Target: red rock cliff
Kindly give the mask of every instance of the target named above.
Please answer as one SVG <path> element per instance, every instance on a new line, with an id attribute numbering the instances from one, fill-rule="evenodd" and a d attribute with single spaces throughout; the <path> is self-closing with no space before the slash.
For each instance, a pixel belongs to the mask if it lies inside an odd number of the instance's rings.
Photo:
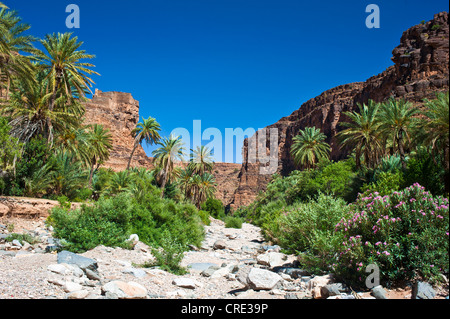
<path id="1" fill-rule="evenodd" d="M 267 127 L 277 129 L 279 138 L 278 151 L 278 173 L 286 175 L 296 168 L 290 155 L 290 150 L 292 143 L 292 138 L 298 134 L 299 130 L 309 126 L 319 127 L 323 133 L 327 135 L 327 141 L 332 147 L 331 159 L 337 160 L 346 156 L 345 150 L 341 150 L 337 144 L 335 138 L 336 133 L 340 130 L 338 123 L 346 120 L 341 112 L 357 110 L 357 103 L 366 103 L 370 99 L 380 102 L 392 96 L 396 98 L 403 98 L 418 104 L 425 98 L 433 98 L 435 93 L 439 91 L 448 91 L 449 83 L 449 24 L 447 11 L 435 15 L 434 19 L 424 24 L 414 26 L 403 33 L 399 45 L 392 52 L 394 65 L 378 75 L 370 78 L 367 81 L 342 85 L 326 91 L 319 96 L 308 101 L 290 115 L 281 119 L 276 123 Z M 239 185 L 235 192 L 234 197 L 230 206 L 234 208 L 252 203 L 259 191 L 264 191 L 272 175 L 260 175 L 260 163 L 248 163 L 248 139 L 244 141 L 243 152 L 243 162 L 239 176 Z"/>

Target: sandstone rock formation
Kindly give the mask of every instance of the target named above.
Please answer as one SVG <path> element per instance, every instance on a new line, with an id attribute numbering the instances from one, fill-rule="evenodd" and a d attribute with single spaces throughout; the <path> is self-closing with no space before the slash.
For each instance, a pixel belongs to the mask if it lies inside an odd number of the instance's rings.
<path id="1" fill-rule="evenodd" d="M 113 148 L 108 161 L 104 163 L 104 167 L 112 168 L 113 170 L 118 171 L 126 169 L 134 144 L 134 139 L 131 132 L 139 121 L 139 102 L 134 99 L 130 93 L 114 92 L 103 92 L 96 90 L 92 99 L 85 104 L 86 109 L 85 120 L 84 124 L 101 124 L 111 132 L 113 140 Z M 140 167 L 153 168 L 152 159 L 148 157 L 140 144 L 134 153 L 131 167 Z"/>
<path id="2" fill-rule="evenodd" d="M 278 152 L 278 172 L 285 176 L 296 168 L 290 155 L 290 151 L 293 137 L 297 135 L 300 129 L 310 126 L 320 128 L 323 133 L 327 135 L 327 141 L 332 147 L 331 157 L 334 161 L 345 157 L 347 152 L 338 146 L 335 137 L 341 129 L 338 124 L 346 119 L 341 112 L 357 110 L 357 103 L 367 103 L 369 99 L 380 102 L 392 96 L 396 98 L 404 98 L 418 105 L 426 98 L 432 99 L 437 91 L 448 91 L 449 83 L 449 25 L 447 12 L 442 12 L 435 15 L 433 20 L 426 23 L 414 26 L 403 33 L 399 45 L 392 52 L 394 65 L 378 75 L 371 77 L 367 81 L 342 85 L 331 89 L 308 101 L 290 115 L 281 119 L 276 123 L 266 128 L 277 128 L 279 137 Z M 260 174 L 260 164 L 248 162 L 249 140 L 245 139 L 243 150 L 243 162 L 239 176 L 239 185 L 235 193 L 231 208 L 250 204 L 255 198 L 258 192 L 265 190 L 267 184 L 272 176 Z"/>

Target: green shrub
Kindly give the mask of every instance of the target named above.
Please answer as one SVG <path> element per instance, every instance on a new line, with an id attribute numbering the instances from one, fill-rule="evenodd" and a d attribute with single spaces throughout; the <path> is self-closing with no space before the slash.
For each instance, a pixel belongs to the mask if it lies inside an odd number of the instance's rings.
<path id="1" fill-rule="evenodd" d="M 367 185 L 368 184 L 363 185 L 362 189 L 365 190 L 364 195 L 368 195 L 377 191 L 380 196 L 388 195 L 394 191 L 398 191 L 404 183 L 403 173 L 398 170 L 394 172 L 380 172 L 377 176 L 376 182 L 371 183 Z"/>
<path id="2" fill-rule="evenodd" d="M 162 234 L 162 239 L 160 243 L 160 249 L 152 248 L 152 254 L 155 258 L 155 262 L 149 263 L 144 264 L 144 267 L 152 267 L 157 266 L 161 269 L 172 273 L 176 275 L 182 275 L 187 273 L 187 270 L 183 267 L 179 266 L 184 256 L 184 252 L 187 248 L 174 239 L 170 232 L 167 231 Z"/>
<path id="3" fill-rule="evenodd" d="M 212 198 L 208 198 L 201 206 L 201 209 L 207 212 L 214 218 L 223 220 L 225 217 L 225 210 L 223 205 L 221 201 L 217 199 Z"/>
<path id="4" fill-rule="evenodd" d="M 206 211 L 200 210 L 198 213 L 199 216 L 203 224 L 209 226 L 211 222 L 210 219 L 210 214 Z"/>
<path id="5" fill-rule="evenodd" d="M 124 196 L 118 196 L 113 198 L 100 200 L 91 206 L 84 205 L 79 209 L 71 211 L 63 207 L 57 207 L 53 209 L 50 216 L 50 220 L 54 228 L 54 237 L 64 239 L 66 243 L 64 249 L 74 252 L 83 252 L 94 248 L 100 245 L 115 247 L 127 247 L 126 241 L 129 235 L 130 221 L 134 206 L 128 198 Z"/>
<path id="6" fill-rule="evenodd" d="M 241 218 L 232 216 L 227 216 L 225 219 L 225 227 L 228 228 L 232 228 L 241 229 L 242 227 L 243 222 Z"/>
<path id="7" fill-rule="evenodd" d="M 22 234 L 12 233 L 14 234 L 9 234 L 5 239 L 5 241 L 10 242 L 12 242 L 13 240 L 17 240 L 23 245 L 25 241 L 26 242 L 32 245 L 39 242 L 39 239 L 29 234 Z"/>
<path id="8" fill-rule="evenodd" d="M 383 285 L 395 284 L 403 280 L 412 280 L 418 278 L 425 280 L 435 280 L 441 272 L 448 272 L 449 261 L 448 256 L 449 216 L 448 199 L 441 197 L 434 197 L 417 183 L 399 192 L 394 192 L 383 197 L 376 193 L 365 196 L 361 195 L 352 206 L 352 210 L 336 225 L 336 232 L 342 233 L 345 237 L 342 243 L 339 255 L 339 259 L 335 266 L 336 273 L 355 285 L 364 286 L 365 270 L 369 264 L 376 264 L 380 270 L 380 279 Z"/>
<path id="9" fill-rule="evenodd" d="M 299 203 L 285 208 L 278 217 L 270 221 L 266 221 L 263 227 L 264 234 L 274 242 L 278 244 L 288 252 L 298 254 L 302 267 L 316 274 L 329 271 L 329 267 L 336 258 L 336 254 L 340 248 L 339 244 L 342 242 L 343 234 L 335 232 L 335 226 L 347 212 L 347 207 L 346 202 L 342 199 L 320 193 L 317 198 L 305 203 Z"/>

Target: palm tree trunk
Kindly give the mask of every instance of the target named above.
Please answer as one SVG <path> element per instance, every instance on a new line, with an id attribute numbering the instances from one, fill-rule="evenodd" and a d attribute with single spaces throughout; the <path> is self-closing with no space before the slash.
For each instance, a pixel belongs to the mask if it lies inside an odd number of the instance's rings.
<path id="1" fill-rule="evenodd" d="M 162 192 L 161 193 L 161 198 L 165 197 L 164 196 L 166 183 L 167 183 L 167 176 L 164 176 L 163 174 L 163 179 L 161 187 Z"/>
<path id="2" fill-rule="evenodd" d="M 127 171 L 130 167 L 131 161 L 135 151 L 137 147 L 138 143 L 135 142 L 133 149 L 128 162 L 127 167 Z"/>
<path id="3" fill-rule="evenodd" d="M 398 139 L 397 137 L 398 148 L 403 169 L 406 170 L 405 153 L 403 145 L 403 131 L 401 130 L 400 129 Z"/>
<path id="4" fill-rule="evenodd" d="M 96 163 L 96 159 L 94 156 L 93 162 L 91 166 L 91 169 L 89 178 L 89 182 L 88 187 L 91 188 L 92 186 L 93 175 L 94 171 L 94 167 Z"/>

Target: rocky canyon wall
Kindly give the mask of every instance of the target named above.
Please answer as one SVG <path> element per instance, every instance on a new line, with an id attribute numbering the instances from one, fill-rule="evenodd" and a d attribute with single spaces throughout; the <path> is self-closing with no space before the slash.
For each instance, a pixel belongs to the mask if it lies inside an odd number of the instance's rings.
<path id="1" fill-rule="evenodd" d="M 412 27 L 403 33 L 398 46 L 392 51 L 394 65 L 378 75 L 370 78 L 366 81 L 342 85 L 331 89 L 308 101 L 290 115 L 281 119 L 276 123 L 266 128 L 277 128 L 279 137 L 278 152 L 278 167 L 277 172 L 285 176 L 296 168 L 290 153 L 293 137 L 297 135 L 300 129 L 310 126 L 314 126 L 320 129 L 327 137 L 327 141 L 332 147 L 331 158 L 338 161 L 347 155 L 345 150 L 340 149 L 335 137 L 340 130 L 339 123 L 348 120 L 342 113 L 346 111 L 353 111 L 357 109 L 357 103 L 367 103 L 369 99 L 380 102 L 392 96 L 397 99 L 404 98 L 420 106 L 424 98 L 433 99 L 435 92 L 448 91 L 449 85 L 449 25 L 447 12 L 442 12 L 435 15 L 433 20 Z M 258 192 L 265 190 L 272 175 L 264 175 L 260 173 L 260 163 L 252 163 L 248 162 L 249 140 L 244 141 L 243 152 L 244 158 L 239 177 L 239 183 L 230 206 L 234 208 L 252 203 Z M 258 133 L 250 139 L 255 139 Z"/>

